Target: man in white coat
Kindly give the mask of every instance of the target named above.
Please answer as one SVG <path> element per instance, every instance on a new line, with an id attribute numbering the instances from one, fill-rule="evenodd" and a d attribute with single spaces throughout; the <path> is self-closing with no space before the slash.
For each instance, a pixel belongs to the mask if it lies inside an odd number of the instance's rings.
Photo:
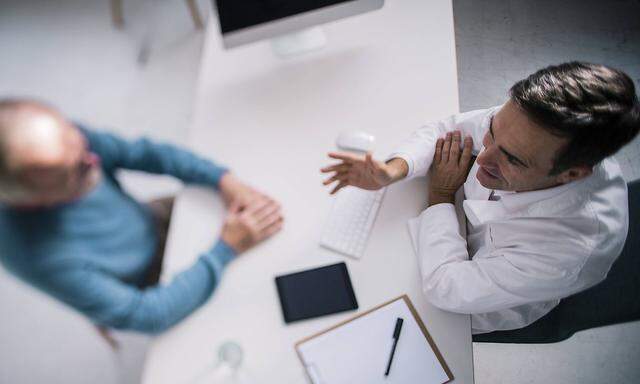
<path id="1" fill-rule="evenodd" d="M 509 100 L 502 106 L 459 114 L 420 128 L 384 162 L 374 160 L 370 154 L 361 156 L 345 153 L 329 153 L 330 157 L 342 161 L 321 170 L 332 175 L 324 184 L 337 183 L 332 194 L 348 184 L 373 191 L 399 180 L 430 174 L 427 208 L 410 225 L 421 273 L 425 297 L 434 305 L 444 310 L 472 315 L 473 333 L 522 328 L 543 317 L 564 298 L 601 282 L 622 250 L 628 230 L 627 188 L 618 165 L 610 156 L 634 138 L 640 128 L 640 106 L 632 80 L 624 73 L 609 67 L 579 62 L 572 62 L 542 69 L 511 87 Z"/>

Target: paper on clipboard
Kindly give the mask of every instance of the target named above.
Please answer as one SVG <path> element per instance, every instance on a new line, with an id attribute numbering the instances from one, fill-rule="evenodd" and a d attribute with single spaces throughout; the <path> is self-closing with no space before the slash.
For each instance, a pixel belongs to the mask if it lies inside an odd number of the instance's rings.
<path id="1" fill-rule="evenodd" d="M 314 384 L 397 383 L 409 384 L 422 383 L 444 384 L 453 378 L 450 371 L 417 315 L 407 296 L 402 296 L 317 335 L 310 337 L 296 344 L 296 349 L 308 373 L 309 377 Z M 389 376 L 384 376 L 393 341 L 392 336 L 397 317 L 403 318 L 404 323 Z"/>

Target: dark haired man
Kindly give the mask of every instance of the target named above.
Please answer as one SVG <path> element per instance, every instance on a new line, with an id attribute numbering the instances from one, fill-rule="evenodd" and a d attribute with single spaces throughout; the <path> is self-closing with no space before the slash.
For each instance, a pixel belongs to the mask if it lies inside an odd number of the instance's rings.
<path id="1" fill-rule="evenodd" d="M 375 190 L 402 179 L 430 174 L 428 207 L 410 225 L 422 277 L 424 294 L 431 303 L 445 310 L 472 315 L 473 333 L 521 328 L 544 316 L 563 298 L 588 288 L 603 280 L 623 247 L 628 228 L 627 190 L 618 165 L 610 156 L 634 138 L 640 128 L 640 106 L 632 80 L 622 72 L 605 66 L 579 62 L 571 62 L 542 69 L 511 87 L 509 100 L 503 106 L 460 114 L 419 129 L 384 162 L 373 160 L 370 155 L 359 156 L 343 153 L 328 154 L 342 161 L 321 171 L 333 174 L 324 184 L 338 183 L 332 193 L 347 185 Z M 474 164 L 473 153 L 479 153 Z"/>

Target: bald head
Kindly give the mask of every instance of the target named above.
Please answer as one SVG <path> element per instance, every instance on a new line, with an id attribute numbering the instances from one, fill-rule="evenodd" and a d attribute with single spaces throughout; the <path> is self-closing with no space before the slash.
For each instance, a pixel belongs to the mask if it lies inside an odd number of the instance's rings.
<path id="1" fill-rule="evenodd" d="M 76 193 L 79 186 L 72 186 L 72 173 L 79 165 L 87 151 L 85 139 L 79 131 L 56 110 L 44 104 L 29 100 L 5 100 L 0 102 L 0 200 L 11 203 L 39 204 L 45 202 L 49 204 L 63 201 Z"/>
<path id="2" fill-rule="evenodd" d="M 6 171 L 11 172 L 31 167 L 53 167 L 64 161 L 65 143 L 65 135 L 69 129 L 68 124 L 56 111 L 42 104 L 30 101 L 6 101 L 0 103 L 0 141 L 3 151 L 2 162 Z"/>

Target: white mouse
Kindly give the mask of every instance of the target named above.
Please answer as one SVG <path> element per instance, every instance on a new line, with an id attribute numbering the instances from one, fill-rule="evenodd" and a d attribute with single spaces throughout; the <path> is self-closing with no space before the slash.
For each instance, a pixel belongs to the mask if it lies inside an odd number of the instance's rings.
<path id="1" fill-rule="evenodd" d="M 372 135 L 362 131 L 347 131 L 342 133 L 337 137 L 336 142 L 337 147 L 342 150 L 349 151 L 366 152 L 372 150 L 375 137 Z"/>

